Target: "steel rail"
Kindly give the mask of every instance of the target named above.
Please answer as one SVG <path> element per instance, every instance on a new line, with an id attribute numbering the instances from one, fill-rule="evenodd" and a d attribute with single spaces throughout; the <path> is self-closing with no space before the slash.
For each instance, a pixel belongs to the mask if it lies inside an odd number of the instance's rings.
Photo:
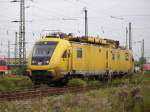
<path id="1" fill-rule="evenodd" d="M 54 95 L 61 95 L 67 93 L 75 93 L 84 92 L 95 89 L 96 89 L 100 88 L 96 86 L 92 86 L 88 87 L 62 87 L 56 88 L 58 87 L 53 87 L 41 89 L 37 88 L 38 89 L 33 89 L 25 90 L 21 91 L 11 92 L 0 93 L 0 102 L 9 101 L 24 100 L 31 99 L 39 97 L 46 97 Z"/>

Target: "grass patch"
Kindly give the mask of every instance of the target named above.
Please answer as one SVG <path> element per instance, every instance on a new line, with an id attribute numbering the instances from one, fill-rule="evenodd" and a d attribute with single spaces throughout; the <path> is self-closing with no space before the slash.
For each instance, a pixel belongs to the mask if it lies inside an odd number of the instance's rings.
<path id="1" fill-rule="evenodd" d="M 101 86 L 102 84 L 102 82 L 97 80 L 86 80 L 88 86 Z"/>
<path id="2" fill-rule="evenodd" d="M 66 85 L 71 86 L 80 86 L 84 87 L 87 86 L 86 80 L 85 82 L 84 80 L 77 78 L 69 80 L 68 84 Z"/>
<path id="3" fill-rule="evenodd" d="M 150 71 L 145 71 L 144 74 L 146 75 L 150 75 Z"/>
<path id="4" fill-rule="evenodd" d="M 104 88 L 101 88 L 97 90 L 93 90 L 85 93 L 75 94 L 67 93 L 63 95 L 55 96 L 51 96 L 44 98 L 39 98 L 26 101 L 22 101 L 6 102 L 0 104 L 0 108 L 1 112 L 7 111 L 14 112 L 20 111 L 21 112 L 29 111 L 30 112 L 150 112 L 150 80 L 147 80 L 147 76 L 145 75 L 138 74 L 130 77 L 126 77 L 121 79 L 122 80 L 116 79 L 109 83 L 113 85 L 115 84 L 119 85 L 120 82 L 122 86 L 111 86 L 111 85 Z M 75 85 L 78 81 L 81 82 L 81 80 L 77 79 L 70 82 L 75 82 Z M 93 86 L 93 83 L 97 85 L 97 83 L 99 84 L 99 82 L 98 82 L 91 82 Z"/>

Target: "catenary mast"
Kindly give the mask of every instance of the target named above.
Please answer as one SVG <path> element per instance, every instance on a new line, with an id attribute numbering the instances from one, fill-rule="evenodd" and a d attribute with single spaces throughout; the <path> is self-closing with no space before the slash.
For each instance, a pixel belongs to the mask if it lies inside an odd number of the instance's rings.
<path id="1" fill-rule="evenodd" d="M 20 19 L 19 34 L 19 62 L 21 65 L 25 65 L 26 63 L 26 48 L 25 44 L 26 46 L 25 37 L 25 1 L 24 0 L 20 0 Z"/>

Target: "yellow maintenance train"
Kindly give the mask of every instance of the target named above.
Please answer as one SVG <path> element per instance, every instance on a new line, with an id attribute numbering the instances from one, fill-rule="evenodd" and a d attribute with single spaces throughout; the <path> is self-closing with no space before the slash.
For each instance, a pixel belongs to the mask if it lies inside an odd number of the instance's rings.
<path id="1" fill-rule="evenodd" d="M 60 81 L 64 81 L 70 79 L 70 78 L 79 77 L 81 78 L 88 77 L 99 79 L 105 77 L 120 76 L 131 73 L 133 72 L 134 66 L 132 51 L 128 49 L 123 48 L 119 46 L 119 42 L 117 41 L 105 39 L 93 37 L 75 37 L 66 35 L 64 36 L 50 35 L 52 36 L 47 36 L 44 38 L 39 39 L 35 44 L 30 54 L 28 62 L 28 70 L 29 74 L 33 81 L 37 82 L 48 83 L 52 83 Z"/>

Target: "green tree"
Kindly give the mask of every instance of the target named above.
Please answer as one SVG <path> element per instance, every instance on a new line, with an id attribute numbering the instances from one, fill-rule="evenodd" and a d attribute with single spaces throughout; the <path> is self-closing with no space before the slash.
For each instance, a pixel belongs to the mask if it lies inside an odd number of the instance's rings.
<path id="1" fill-rule="evenodd" d="M 140 65 L 141 65 L 146 63 L 146 61 L 147 63 L 146 58 L 142 57 L 139 59 Z"/>

